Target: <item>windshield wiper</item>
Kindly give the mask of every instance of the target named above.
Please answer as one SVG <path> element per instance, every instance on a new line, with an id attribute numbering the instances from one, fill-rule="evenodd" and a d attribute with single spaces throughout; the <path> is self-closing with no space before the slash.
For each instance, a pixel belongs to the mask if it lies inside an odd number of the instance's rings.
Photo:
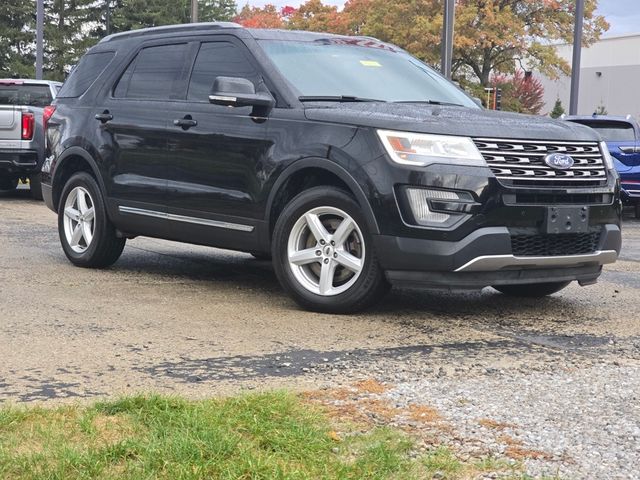
<path id="1" fill-rule="evenodd" d="M 301 96 L 297 98 L 302 102 L 320 101 L 337 102 L 382 102 L 387 103 L 383 100 L 345 95 L 339 95 L 337 96 Z"/>
<path id="2" fill-rule="evenodd" d="M 409 100 L 410 101 L 398 101 L 393 103 L 408 104 L 427 104 L 432 105 L 453 106 L 464 107 L 464 105 L 449 102 L 432 100 L 417 100 L 413 101 Z"/>

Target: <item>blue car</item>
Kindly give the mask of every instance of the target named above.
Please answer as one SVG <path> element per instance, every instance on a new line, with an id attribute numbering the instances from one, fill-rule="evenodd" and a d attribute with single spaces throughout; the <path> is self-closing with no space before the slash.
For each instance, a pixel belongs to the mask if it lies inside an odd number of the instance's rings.
<path id="1" fill-rule="evenodd" d="M 564 120 L 575 122 L 588 126 L 597 131 L 606 143 L 613 158 L 615 166 L 620 175 L 623 192 L 622 198 L 625 204 L 634 206 L 636 218 L 640 218 L 640 124 L 631 116 L 624 117 L 597 115 L 592 116 L 564 116 Z"/>

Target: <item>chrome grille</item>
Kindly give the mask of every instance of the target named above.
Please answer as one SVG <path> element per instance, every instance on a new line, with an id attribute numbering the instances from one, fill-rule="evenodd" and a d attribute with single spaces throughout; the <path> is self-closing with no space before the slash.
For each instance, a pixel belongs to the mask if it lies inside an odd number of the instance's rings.
<path id="1" fill-rule="evenodd" d="M 474 142 L 498 180 L 506 186 L 547 186 L 556 187 L 597 186 L 606 183 L 606 170 L 601 152 L 597 142 L 565 142 L 475 138 Z M 571 156 L 575 161 L 574 166 L 567 170 L 557 170 L 550 167 L 544 162 L 545 156 L 552 153 L 563 153 Z"/>

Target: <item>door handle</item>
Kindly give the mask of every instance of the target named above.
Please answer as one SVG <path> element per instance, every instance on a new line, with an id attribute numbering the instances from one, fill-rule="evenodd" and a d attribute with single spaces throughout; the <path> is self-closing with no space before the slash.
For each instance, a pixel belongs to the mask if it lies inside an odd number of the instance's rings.
<path id="1" fill-rule="evenodd" d="M 103 123 L 105 123 L 113 119 L 113 115 L 107 110 L 103 112 L 95 115 L 95 119 Z"/>
<path id="2" fill-rule="evenodd" d="M 186 130 L 197 125 L 197 121 L 193 119 L 192 119 L 191 115 L 186 115 L 184 118 L 180 119 L 175 119 L 173 122 L 174 125 L 180 127 L 184 130 Z"/>

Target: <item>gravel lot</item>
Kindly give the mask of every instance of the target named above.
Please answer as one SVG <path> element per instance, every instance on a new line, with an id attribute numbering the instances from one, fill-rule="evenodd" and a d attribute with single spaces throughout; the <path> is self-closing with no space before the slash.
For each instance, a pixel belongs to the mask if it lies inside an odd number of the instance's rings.
<path id="1" fill-rule="evenodd" d="M 258 261 L 247 255 L 144 238 L 129 241 L 120 261 L 108 271 L 79 270 L 68 263 L 58 243 L 55 215 L 22 191 L 0 197 L 0 396 L 0 402 L 64 402 L 145 391 L 182 394 L 196 398 L 264 388 L 324 389 L 350 385 L 359 380 L 373 378 L 391 387 L 376 397 L 400 408 L 417 404 L 435 409 L 448 427 L 440 430 L 439 442 L 450 446 L 462 456 L 492 455 L 523 460 L 531 476 L 558 475 L 562 478 L 640 479 L 640 222 L 626 218 L 623 255 L 617 264 L 607 267 L 598 285 L 582 289 L 575 284 L 559 294 L 543 300 L 513 300 L 488 289 L 471 293 L 395 291 L 373 310 L 356 316 L 319 315 L 301 311 L 281 292 L 269 263 Z"/>

